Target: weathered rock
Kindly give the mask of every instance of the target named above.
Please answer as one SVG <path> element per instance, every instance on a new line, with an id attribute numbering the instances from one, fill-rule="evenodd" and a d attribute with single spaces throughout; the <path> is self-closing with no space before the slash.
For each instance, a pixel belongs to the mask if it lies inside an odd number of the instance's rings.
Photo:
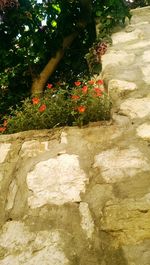
<path id="1" fill-rule="evenodd" d="M 129 55 L 126 51 L 120 51 L 116 50 L 105 54 L 102 58 L 102 65 L 103 69 L 108 65 L 109 65 L 111 61 L 111 64 L 128 65 L 132 64 L 134 61 L 135 57 L 134 53 L 130 53 Z"/>
<path id="2" fill-rule="evenodd" d="M 149 146 L 150 134 L 150 99 L 149 82 L 150 70 L 149 66 L 150 58 L 149 50 L 150 40 L 150 7 L 134 10 L 130 25 L 113 34 L 113 44 L 102 57 L 103 69 L 101 76 L 104 80 L 105 85 L 108 89 L 113 103 L 112 114 L 112 121 L 92 123 L 82 128 L 70 127 L 18 133 L 13 135 L 0 135 L 0 263 L 4 265 L 91 265 L 150 265 L 150 259 L 150 150 Z"/>
<path id="3" fill-rule="evenodd" d="M 50 159 L 46 161 L 41 162 L 36 165 L 34 170 L 28 173 L 27 178 L 27 182 L 28 188 L 34 193 L 29 196 L 28 203 L 30 207 L 34 208 L 39 207 L 45 204 L 50 203 L 61 205 L 67 202 L 77 202 L 81 201 L 80 192 L 85 192 L 85 185 L 88 179 L 87 179 L 86 175 L 82 169 L 80 169 L 79 161 L 77 156 L 73 155 L 63 154 L 56 158 Z"/>
<path id="4" fill-rule="evenodd" d="M 4 248 L 5 258 L 1 261 L 1 265 L 21 265 L 19 264 L 26 265 L 32 265 L 39 264 L 50 265 L 48 264 L 55 265 L 61 265 L 59 264 L 67 265 L 68 261 L 63 252 L 61 248 L 61 244 L 64 245 L 61 242 L 59 232 L 57 231 L 42 231 L 34 233 L 29 231 L 27 227 L 21 222 L 7 222 L 3 228 L 2 233 L 0 237 L 0 248 Z M 10 255 L 7 254 L 10 252 Z"/>
<path id="5" fill-rule="evenodd" d="M 81 225 L 83 229 L 83 231 L 84 229 L 88 238 L 92 238 L 92 236 L 94 232 L 94 223 L 92 219 L 92 217 L 90 211 L 88 207 L 88 204 L 84 202 L 81 202 L 79 208 L 79 209 L 81 216 Z"/>
<path id="6" fill-rule="evenodd" d="M 123 97 L 128 93 L 137 89 L 137 85 L 136 84 L 132 82 L 129 82 L 122 80 L 113 79 L 109 81 L 108 86 L 108 90 L 110 94 L 113 98 L 116 97 Z"/>
<path id="7" fill-rule="evenodd" d="M 146 140 L 150 140 L 150 124 L 146 123 L 145 123 L 141 125 L 137 128 L 136 132 L 137 130 L 137 135 L 143 139 Z"/>
<path id="8" fill-rule="evenodd" d="M 134 244 L 143 240 L 148 239 L 150 238 L 150 222 L 149 224 L 150 213 L 149 208 L 150 210 L 150 193 L 146 194 L 143 198 L 134 200 L 135 199 L 128 199 L 108 202 L 104 210 L 103 215 L 101 219 L 101 229 L 109 233 L 114 237 L 116 238 L 115 243 L 122 244 L 124 244 L 123 245 L 132 243 Z"/>
<path id="9" fill-rule="evenodd" d="M 126 48 L 127 52 L 129 50 L 133 50 L 144 49 L 149 48 L 150 42 L 149 40 L 140 40 L 142 41 L 132 44 L 128 45 Z"/>
<path id="10" fill-rule="evenodd" d="M 150 54 L 149 50 L 145 50 L 147 51 L 144 51 L 142 58 L 142 61 L 145 63 L 149 63 L 150 61 Z"/>
<path id="11" fill-rule="evenodd" d="M 95 160 L 94 167 L 98 167 L 102 176 L 107 183 L 114 183 L 128 177 L 132 177 L 140 172 L 150 170 L 150 166 L 145 156 L 135 147 L 130 146 L 128 149 L 122 149 L 116 148 L 109 150 L 103 152 L 95 156 Z"/>
<path id="12" fill-rule="evenodd" d="M 4 162 L 7 155 L 11 147 L 11 143 L 1 143 L 0 146 L 0 163 L 3 163 Z"/>
<path id="13" fill-rule="evenodd" d="M 10 185 L 9 188 L 7 200 L 6 209 L 7 210 L 13 209 L 11 208 L 13 207 L 15 198 L 18 188 L 17 184 L 15 180 L 13 180 Z"/>
<path id="14" fill-rule="evenodd" d="M 21 156 L 23 157 L 25 156 L 32 157 L 36 156 L 41 153 L 45 151 L 48 151 L 49 150 L 48 146 L 48 142 L 44 141 L 46 142 L 42 142 L 35 140 L 31 140 L 33 141 L 27 141 L 23 143 L 21 150 Z"/>
<path id="15" fill-rule="evenodd" d="M 133 30 L 135 31 L 129 32 L 122 32 L 114 33 L 112 36 L 113 45 L 120 43 L 121 43 L 129 41 L 136 40 L 139 38 L 140 38 L 140 37 L 142 33 L 142 31 L 138 29 Z"/>
<path id="16" fill-rule="evenodd" d="M 145 98 L 136 99 L 132 98 L 130 98 L 124 101 L 120 106 L 120 110 L 119 112 L 124 115 L 126 115 L 133 119 L 136 118 L 143 118 L 149 115 L 150 115 L 150 98 L 145 97 Z"/>
<path id="17" fill-rule="evenodd" d="M 144 76 L 143 80 L 148 84 L 150 84 L 150 65 L 146 65 L 148 66 L 145 66 L 141 68 Z"/>

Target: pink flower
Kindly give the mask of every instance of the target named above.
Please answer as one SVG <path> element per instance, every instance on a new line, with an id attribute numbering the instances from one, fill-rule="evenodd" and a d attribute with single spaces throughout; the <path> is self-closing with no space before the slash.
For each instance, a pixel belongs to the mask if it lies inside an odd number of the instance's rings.
<path id="1" fill-rule="evenodd" d="M 101 80 L 97 80 L 96 83 L 96 84 L 101 85 L 103 84 L 103 80 L 99 79 Z"/>
<path id="2" fill-rule="evenodd" d="M 70 97 L 74 100 L 76 100 L 80 98 L 78 95 L 73 95 Z"/>
<path id="3" fill-rule="evenodd" d="M 48 83 L 47 86 L 48 89 L 50 89 L 54 86 L 52 84 Z"/>
<path id="4" fill-rule="evenodd" d="M 88 87 L 87 86 L 83 86 L 82 89 L 82 91 L 85 95 L 88 91 Z"/>
<path id="5" fill-rule="evenodd" d="M 85 106 L 80 106 L 77 108 L 78 112 L 83 113 L 85 112 L 86 108 Z"/>
<path id="6" fill-rule="evenodd" d="M 80 81 L 76 81 L 75 83 L 74 81 L 75 86 L 80 86 L 81 84 L 81 82 Z"/>
<path id="7" fill-rule="evenodd" d="M 39 109 L 39 112 L 44 112 L 46 109 L 46 105 L 44 104 L 42 104 Z"/>
<path id="8" fill-rule="evenodd" d="M 32 102 L 35 106 L 36 105 L 40 102 L 39 98 L 35 97 L 33 99 L 32 97 Z"/>

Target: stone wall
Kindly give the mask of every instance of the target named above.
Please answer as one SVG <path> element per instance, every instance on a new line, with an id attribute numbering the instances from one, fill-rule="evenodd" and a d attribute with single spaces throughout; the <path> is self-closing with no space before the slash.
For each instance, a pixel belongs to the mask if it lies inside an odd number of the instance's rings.
<path id="1" fill-rule="evenodd" d="M 112 36 L 113 44 L 103 58 L 103 67 L 102 76 L 112 98 L 113 104 L 112 121 L 95 123 L 81 129 L 74 127 L 59 128 L 54 130 L 31 131 L 10 135 L 0 136 L 0 250 L 0 265 L 112 265 L 150 265 L 150 149 L 150 7 L 140 9 L 134 10 L 131 23 Z"/>

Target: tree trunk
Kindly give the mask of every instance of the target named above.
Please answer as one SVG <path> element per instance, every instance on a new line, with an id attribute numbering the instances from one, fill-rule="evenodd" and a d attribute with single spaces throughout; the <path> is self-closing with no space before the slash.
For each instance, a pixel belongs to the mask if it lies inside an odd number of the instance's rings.
<path id="1" fill-rule="evenodd" d="M 63 57 L 65 49 L 71 45 L 71 44 L 77 36 L 78 34 L 78 32 L 75 32 L 70 35 L 64 38 L 62 48 L 57 51 L 55 57 L 52 57 L 36 79 L 34 79 L 32 84 L 31 91 L 32 94 L 41 94 L 43 91 L 47 81 L 48 81 L 49 78 L 55 70 L 58 64 Z"/>

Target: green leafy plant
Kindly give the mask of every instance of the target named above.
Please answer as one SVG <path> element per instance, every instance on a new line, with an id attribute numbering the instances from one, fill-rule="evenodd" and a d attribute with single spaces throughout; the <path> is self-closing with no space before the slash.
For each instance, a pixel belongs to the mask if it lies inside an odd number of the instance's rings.
<path id="1" fill-rule="evenodd" d="M 87 124 L 91 122 L 102 120 L 106 120 L 110 119 L 110 115 L 111 103 L 108 95 L 105 91 L 103 80 L 83 80 L 81 81 L 76 81 L 70 89 L 66 83 L 54 85 L 48 84 L 45 90 L 44 94 L 42 98 L 35 96 L 31 98 L 28 98 L 23 101 L 22 107 L 18 106 L 15 110 L 11 108 L 11 115 L 3 117 L 3 123 L 0 128 L 0 133 L 13 133 L 27 130 L 36 129 L 42 129 L 51 128 L 68 125 L 71 126 L 77 125 L 80 126 Z"/>

